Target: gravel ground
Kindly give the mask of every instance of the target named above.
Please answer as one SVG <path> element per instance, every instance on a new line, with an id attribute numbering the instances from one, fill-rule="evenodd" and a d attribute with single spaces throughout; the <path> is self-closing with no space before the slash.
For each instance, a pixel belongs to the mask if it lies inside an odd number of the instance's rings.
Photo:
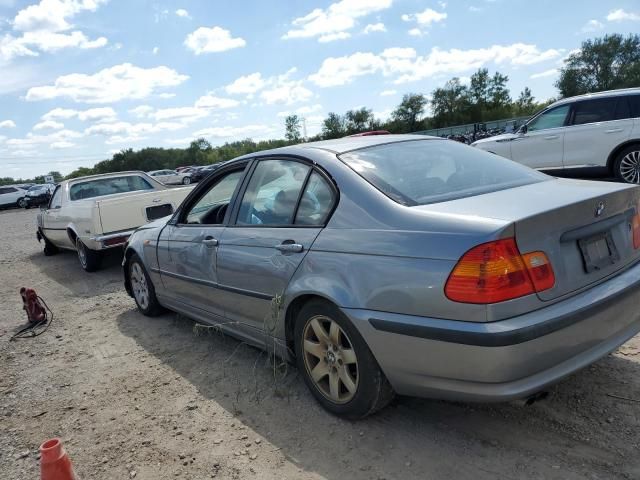
<path id="1" fill-rule="evenodd" d="M 194 335 L 193 321 L 170 313 L 154 319 L 141 316 L 123 289 L 118 254 L 109 258 L 104 269 L 91 275 L 82 271 L 73 252 L 45 258 L 35 238 L 35 210 L 0 212 L 0 452 L 2 479 L 33 479 L 38 477 L 38 445 L 47 438 L 61 436 L 80 479 L 171 479 L 246 478 L 273 479 L 505 479 L 518 478 L 553 479 L 640 478 L 640 337 L 636 337 L 618 351 L 551 389 L 548 399 L 527 407 L 516 404 L 482 405 L 401 398 L 376 416 L 354 424 L 326 414 L 309 395 L 293 366 L 276 376 L 265 355 L 221 334 Z M 25 322 L 18 290 L 22 285 L 34 287 L 56 313 L 48 332 L 36 338 L 9 342 L 10 335 Z"/>

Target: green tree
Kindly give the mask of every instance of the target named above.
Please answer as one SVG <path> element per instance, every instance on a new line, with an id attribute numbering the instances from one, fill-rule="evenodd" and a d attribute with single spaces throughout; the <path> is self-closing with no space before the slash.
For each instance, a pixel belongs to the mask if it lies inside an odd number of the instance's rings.
<path id="1" fill-rule="evenodd" d="M 352 134 L 376 129 L 379 125 L 374 116 L 371 109 L 367 109 L 366 107 L 360 107 L 362 108 L 346 111 L 345 117 L 347 134 Z"/>
<path id="2" fill-rule="evenodd" d="M 300 141 L 302 137 L 301 134 L 301 120 L 297 115 L 293 114 L 286 117 L 285 120 L 285 137 L 289 142 L 296 143 Z"/>
<path id="3" fill-rule="evenodd" d="M 468 123 L 469 117 L 469 100 L 467 87 L 461 84 L 458 77 L 454 77 L 445 84 L 444 87 L 435 89 L 432 94 L 431 102 L 434 128 L 437 128 L 464 123 Z"/>
<path id="4" fill-rule="evenodd" d="M 480 69 L 471 76 L 468 91 L 468 96 L 470 107 L 470 111 L 474 121 L 480 122 L 484 120 L 484 114 L 486 113 L 489 103 L 489 88 L 490 82 L 489 71 L 486 69 Z"/>
<path id="5" fill-rule="evenodd" d="M 583 42 L 579 51 L 572 54 L 565 60 L 565 65 L 560 71 L 560 76 L 555 85 L 563 97 L 573 96 L 586 93 L 606 90 L 640 86 L 640 35 L 634 34 L 625 37 L 619 34 L 613 34 Z"/>
<path id="6" fill-rule="evenodd" d="M 322 138 L 327 139 L 339 138 L 345 136 L 346 130 L 345 119 L 341 115 L 331 112 L 327 115 L 327 118 L 323 120 L 322 131 Z"/>
<path id="7" fill-rule="evenodd" d="M 427 100 L 423 94 L 408 93 L 404 95 L 400 104 L 391 114 L 391 118 L 395 125 L 394 130 L 401 133 L 413 132 L 422 128 L 420 122 L 425 111 Z"/>
<path id="8" fill-rule="evenodd" d="M 531 91 L 529 87 L 525 87 L 514 104 L 514 113 L 518 116 L 531 115 L 537 109 L 537 105 Z"/>

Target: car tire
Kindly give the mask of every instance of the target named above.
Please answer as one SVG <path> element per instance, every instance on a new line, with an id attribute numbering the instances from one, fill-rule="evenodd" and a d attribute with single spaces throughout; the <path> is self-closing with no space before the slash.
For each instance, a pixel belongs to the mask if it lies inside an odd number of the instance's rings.
<path id="1" fill-rule="evenodd" d="M 82 241 L 78 236 L 76 239 L 76 249 L 79 261 L 83 269 L 88 272 L 93 272 L 99 269 L 102 259 L 101 253 L 88 248 Z"/>
<path id="2" fill-rule="evenodd" d="M 26 208 L 27 202 L 27 200 L 23 197 L 19 199 L 18 198 L 17 204 L 16 202 L 18 208 Z"/>
<path id="3" fill-rule="evenodd" d="M 307 386 L 318 402 L 327 410 L 335 415 L 354 420 L 366 417 L 385 407 L 396 395 L 363 338 L 347 317 L 335 306 L 325 301 L 313 300 L 303 306 L 297 317 L 294 330 L 296 362 Z"/>
<path id="4" fill-rule="evenodd" d="M 627 183 L 636 184 L 640 184 L 640 144 L 633 144 L 623 149 L 617 156 L 614 163 L 614 173 L 617 178 L 623 182 Z"/>
<path id="5" fill-rule="evenodd" d="M 187 185 L 191 184 L 191 178 L 187 176 L 185 176 L 184 178 L 183 176 L 182 183 L 183 185 Z"/>
<path id="6" fill-rule="evenodd" d="M 160 304 L 157 299 L 154 286 L 140 258 L 137 254 L 133 254 L 128 263 L 127 268 L 128 281 L 131 286 L 131 292 L 138 309 L 143 315 L 151 317 L 157 316 L 165 310 Z"/>

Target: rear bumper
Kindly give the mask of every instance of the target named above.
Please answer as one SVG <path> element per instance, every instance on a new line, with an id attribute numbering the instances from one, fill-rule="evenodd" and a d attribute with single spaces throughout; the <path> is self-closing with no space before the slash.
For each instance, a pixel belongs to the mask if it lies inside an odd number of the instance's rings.
<path id="1" fill-rule="evenodd" d="M 476 401 L 499 401 L 526 397 L 601 358 L 640 332 L 640 263 L 591 289 L 552 305 L 527 314 L 501 321 L 486 323 L 463 322 L 352 309 L 343 309 L 362 334 L 387 377 L 398 393 L 417 396 Z"/>

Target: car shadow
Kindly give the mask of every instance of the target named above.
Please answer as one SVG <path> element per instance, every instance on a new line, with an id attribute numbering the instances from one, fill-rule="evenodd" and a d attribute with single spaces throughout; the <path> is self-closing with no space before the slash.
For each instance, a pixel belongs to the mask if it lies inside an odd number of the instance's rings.
<path id="1" fill-rule="evenodd" d="M 45 256 L 41 250 L 26 257 L 40 272 L 44 276 L 71 291 L 73 295 L 87 298 L 121 291 L 123 281 L 121 264 L 123 252 L 119 248 L 105 252 L 100 269 L 94 272 L 84 272 L 74 251 L 63 250 L 52 256 Z"/>
<path id="2" fill-rule="evenodd" d="M 634 383 L 635 392 L 621 386 L 620 379 L 637 380 L 640 370 L 638 363 L 611 355 L 552 388 L 548 399 L 527 407 L 515 403 L 475 404 L 408 398 L 399 398 L 378 414 L 358 422 L 342 420 L 324 411 L 309 393 L 295 367 L 274 368 L 267 354 L 222 334 L 216 329 L 198 329 L 192 320 L 170 312 L 156 318 L 144 317 L 134 309 L 117 316 L 117 325 L 120 331 L 193 385 L 202 396 L 215 402 L 278 448 L 288 460 L 307 472 L 314 472 L 329 480 L 383 478 L 584 478 L 596 471 L 604 478 L 639 474 L 640 463 L 633 454 L 637 445 L 637 429 L 640 424 L 640 404 L 606 398 L 608 392 L 623 392 L 630 397 L 640 398 L 640 387 Z M 630 437 L 628 451 L 619 452 L 621 431 L 618 420 L 622 418 L 630 430 L 623 434 Z M 575 470 L 575 465 L 582 465 L 582 471 Z M 609 415 L 617 420 L 609 422 Z"/>

